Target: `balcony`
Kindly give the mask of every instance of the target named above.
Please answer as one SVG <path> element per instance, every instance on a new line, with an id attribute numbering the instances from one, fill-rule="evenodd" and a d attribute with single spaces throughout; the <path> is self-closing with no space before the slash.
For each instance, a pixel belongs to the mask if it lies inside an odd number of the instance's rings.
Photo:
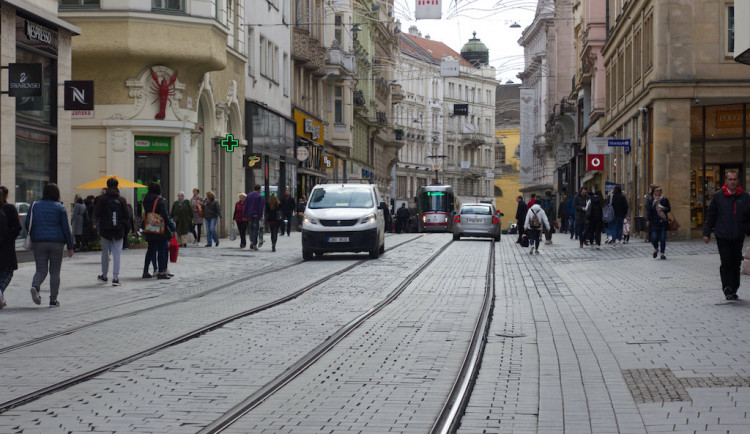
<path id="1" fill-rule="evenodd" d="M 342 76 L 350 76 L 356 74 L 356 63 L 353 53 L 346 53 L 336 46 L 326 49 L 325 63 L 326 65 L 326 74 Z"/>
<path id="2" fill-rule="evenodd" d="M 478 146 L 489 143 L 487 138 L 483 134 L 475 133 L 458 133 L 458 139 L 460 143 L 469 146 Z"/>
<path id="3" fill-rule="evenodd" d="M 391 99 L 393 104 L 397 103 L 403 100 L 404 98 L 404 94 L 403 94 L 401 85 L 397 84 L 392 84 L 391 86 L 390 84 L 391 94 Z"/>
<path id="4" fill-rule="evenodd" d="M 294 27 L 293 29 L 291 54 L 294 60 L 301 64 L 303 68 L 311 70 L 312 73 L 318 75 L 325 75 L 326 69 L 326 52 L 325 48 L 321 46 L 319 41 L 311 37 L 308 31 L 304 28 Z"/>

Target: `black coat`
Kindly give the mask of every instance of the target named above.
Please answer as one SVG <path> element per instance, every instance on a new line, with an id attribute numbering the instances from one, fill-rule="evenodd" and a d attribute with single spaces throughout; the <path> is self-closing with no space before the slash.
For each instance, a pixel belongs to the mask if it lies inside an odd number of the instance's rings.
<path id="1" fill-rule="evenodd" d="M 573 204 L 575 211 L 575 217 L 576 225 L 583 226 L 585 222 L 586 212 L 584 208 L 586 204 L 589 197 L 587 196 L 582 196 L 581 194 L 577 194 L 574 198 Z"/>
<path id="2" fill-rule="evenodd" d="M 624 218 L 627 214 L 629 206 L 628 202 L 624 195 L 620 193 L 621 194 L 612 194 L 612 205 L 614 212 L 615 217 L 620 218 Z"/>
<path id="3" fill-rule="evenodd" d="M 653 197 L 647 201 L 646 208 L 646 221 L 649 222 L 649 230 L 659 230 L 663 225 L 667 225 L 669 221 L 661 219 L 654 207 L 654 202 Z M 664 196 L 661 197 L 660 203 L 664 208 L 665 215 L 671 211 L 671 206 L 669 200 Z"/>
<path id="4" fill-rule="evenodd" d="M 12 271 L 18 269 L 18 265 L 15 248 L 15 241 L 21 231 L 21 227 L 17 210 L 13 204 L 5 203 L 2 208 L 6 216 L 7 224 L 7 232 L 2 243 L 0 243 L 0 270 L 5 271 Z"/>
<path id="5" fill-rule="evenodd" d="M 750 195 L 744 192 L 731 195 L 726 194 L 723 190 L 719 190 L 713 195 L 710 203 L 706 211 L 706 219 L 704 224 L 703 233 L 703 237 L 710 237 L 711 232 L 714 232 L 717 238 L 736 240 L 743 239 L 750 228 Z"/>
<path id="6" fill-rule="evenodd" d="M 523 226 L 524 222 L 525 222 L 527 211 L 527 207 L 526 203 L 522 200 L 522 201 L 518 202 L 516 215 L 515 218 L 518 225 Z"/>
<path id="7" fill-rule="evenodd" d="M 588 210 L 586 212 L 586 216 L 589 220 L 589 222 L 602 222 L 603 216 L 603 204 L 601 196 L 596 194 L 590 197 L 590 202 Z"/>

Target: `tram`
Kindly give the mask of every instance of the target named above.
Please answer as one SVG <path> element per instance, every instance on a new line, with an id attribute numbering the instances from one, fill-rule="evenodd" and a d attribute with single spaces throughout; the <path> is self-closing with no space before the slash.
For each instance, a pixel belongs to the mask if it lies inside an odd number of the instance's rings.
<path id="1" fill-rule="evenodd" d="M 418 227 L 420 232 L 443 232 L 451 230 L 452 219 L 459 204 L 450 185 L 426 185 L 418 188 L 416 198 Z"/>

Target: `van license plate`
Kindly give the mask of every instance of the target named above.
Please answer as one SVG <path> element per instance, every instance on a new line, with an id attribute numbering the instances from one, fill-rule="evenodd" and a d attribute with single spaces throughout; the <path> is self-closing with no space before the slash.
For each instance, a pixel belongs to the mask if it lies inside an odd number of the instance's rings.
<path id="1" fill-rule="evenodd" d="M 328 242 L 333 243 L 345 242 L 349 242 L 349 237 L 329 237 L 328 240 Z"/>

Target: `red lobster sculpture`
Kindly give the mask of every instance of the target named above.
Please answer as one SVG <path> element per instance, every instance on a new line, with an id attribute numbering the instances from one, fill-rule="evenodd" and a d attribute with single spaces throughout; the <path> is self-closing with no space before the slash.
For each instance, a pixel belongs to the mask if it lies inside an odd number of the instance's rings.
<path id="1" fill-rule="evenodd" d="M 151 93 L 158 96 L 152 103 L 160 100 L 159 111 L 156 115 L 154 119 L 164 119 L 166 106 L 169 101 L 169 97 L 175 95 L 175 93 L 173 85 L 177 78 L 178 73 L 176 70 L 168 82 L 164 77 L 159 82 L 159 78 L 152 68 L 150 68 L 151 75 L 154 81 L 151 85 Z"/>

